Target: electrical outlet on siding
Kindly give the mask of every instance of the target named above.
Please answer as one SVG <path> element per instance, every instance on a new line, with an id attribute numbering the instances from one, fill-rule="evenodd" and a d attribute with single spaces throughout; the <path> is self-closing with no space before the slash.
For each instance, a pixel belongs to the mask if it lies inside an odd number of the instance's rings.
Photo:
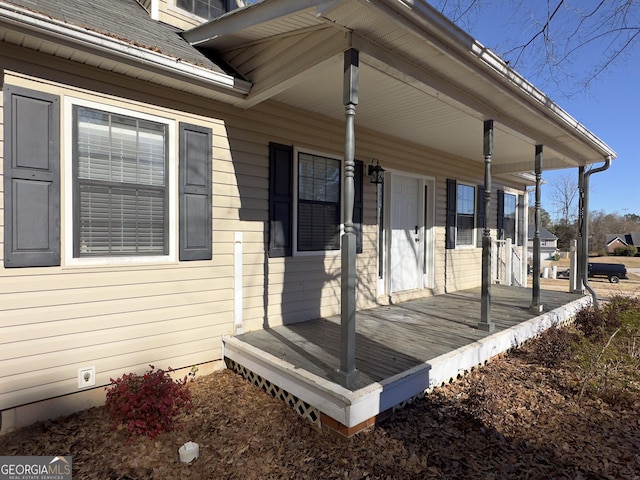
<path id="1" fill-rule="evenodd" d="M 95 382 L 96 370 L 94 365 L 89 367 L 78 368 L 78 388 L 83 388 L 95 386 Z"/>

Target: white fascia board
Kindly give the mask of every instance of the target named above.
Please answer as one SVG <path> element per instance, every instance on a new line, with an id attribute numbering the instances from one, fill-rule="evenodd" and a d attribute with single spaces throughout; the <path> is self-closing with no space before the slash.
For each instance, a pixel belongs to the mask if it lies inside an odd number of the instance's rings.
<path id="1" fill-rule="evenodd" d="M 237 79 L 232 76 L 213 71 L 163 54 L 157 53 L 105 35 L 79 28 L 31 11 L 14 9 L 9 9 L 0 4 L 0 21 L 24 29 L 43 34 L 49 37 L 57 38 L 65 43 L 69 43 L 85 47 L 121 58 L 142 66 L 152 66 L 174 77 L 178 75 L 187 79 L 194 79 L 209 84 L 213 87 L 220 88 L 244 95 L 248 93 L 251 87 L 249 82 Z"/>

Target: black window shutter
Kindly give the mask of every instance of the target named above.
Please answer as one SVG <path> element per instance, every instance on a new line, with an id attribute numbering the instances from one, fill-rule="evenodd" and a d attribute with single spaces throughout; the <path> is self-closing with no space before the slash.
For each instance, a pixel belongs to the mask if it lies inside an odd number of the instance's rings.
<path id="1" fill-rule="evenodd" d="M 355 193 L 353 219 L 356 232 L 356 253 L 363 253 L 363 180 L 364 162 L 356 159 L 355 164 L 354 179 Z"/>
<path id="2" fill-rule="evenodd" d="M 274 143 L 269 143 L 269 248 L 268 253 L 270 258 L 292 256 L 292 216 L 293 194 L 293 147 Z"/>
<path id="3" fill-rule="evenodd" d="M 524 245 L 525 239 L 525 235 L 527 235 L 525 224 L 525 195 L 518 195 L 518 207 L 517 205 L 518 213 L 517 211 L 518 219 L 517 226 L 518 230 L 517 235 L 517 245 L 520 246 Z"/>
<path id="4" fill-rule="evenodd" d="M 60 266 L 60 102 L 58 96 L 7 85 L 4 89 L 4 185 L 5 219 L 4 240 L 5 244 L 4 267 Z"/>
<path id="5" fill-rule="evenodd" d="M 477 194 L 476 205 L 477 203 L 477 224 L 478 228 L 477 239 L 477 247 L 482 248 L 482 241 L 483 233 L 485 226 L 486 217 L 485 212 L 484 195 L 485 189 L 483 185 L 478 185 L 476 190 Z"/>
<path id="6" fill-rule="evenodd" d="M 498 190 L 497 213 L 497 221 L 498 239 L 504 239 L 504 200 L 505 192 L 502 190 Z"/>
<path id="7" fill-rule="evenodd" d="M 447 186 L 446 225 L 446 240 L 445 245 L 446 249 L 454 249 L 456 241 L 456 223 L 457 201 L 457 181 L 452 179 L 447 179 Z"/>
<path id="8" fill-rule="evenodd" d="M 180 261 L 207 260 L 212 259 L 212 129 L 180 122 L 179 195 L 179 224 L 180 234 L 179 257 Z"/>

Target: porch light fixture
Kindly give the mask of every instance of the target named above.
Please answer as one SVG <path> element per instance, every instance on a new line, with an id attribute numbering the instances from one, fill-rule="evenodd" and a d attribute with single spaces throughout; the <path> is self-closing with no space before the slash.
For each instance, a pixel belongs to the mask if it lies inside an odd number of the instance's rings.
<path id="1" fill-rule="evenodd" d="M 370 177 L 370 183 L 377 184 L 382 184 L 384 181 L 384 174 L 385 170 L 379 165 L 379 160 L 374 158 L 371 163 L 368 167 L 368 174 Z M 373 163 L 374 160 L 375 160 L 376 164 L 374 167 Z"/>

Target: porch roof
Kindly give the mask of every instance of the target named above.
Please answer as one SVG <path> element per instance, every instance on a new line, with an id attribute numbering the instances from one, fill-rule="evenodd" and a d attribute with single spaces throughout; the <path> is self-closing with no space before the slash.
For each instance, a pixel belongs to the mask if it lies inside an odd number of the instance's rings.
<path id="1" fill-rule="evenodd" d="M 543 168 L 547 170 L 588 165 L 617 155 L 612 149 L 489 50 L 453 24 L 422 0 L 263 0 L 234 11 L 184 33 L 184 38 L 199 48 L 214 51 L 253 85 L 249 94 L 235 101 L 236 106 L 247 108 L 269 99 L 339 120 L 345 118 L 342 100 L 343 52 L 352 47 L 360 52 L 359 95 L 355 127 L 383 133 L 437 152 L 446 162 L 462 158 L 482 162 L 482 126 L 484 120 L 493 119 L 495 123 L 495 149 L 492 161 L 494 174 L 526 173 L 534 170 L 534 146 L 541 143 L 545 147 Z"/>

